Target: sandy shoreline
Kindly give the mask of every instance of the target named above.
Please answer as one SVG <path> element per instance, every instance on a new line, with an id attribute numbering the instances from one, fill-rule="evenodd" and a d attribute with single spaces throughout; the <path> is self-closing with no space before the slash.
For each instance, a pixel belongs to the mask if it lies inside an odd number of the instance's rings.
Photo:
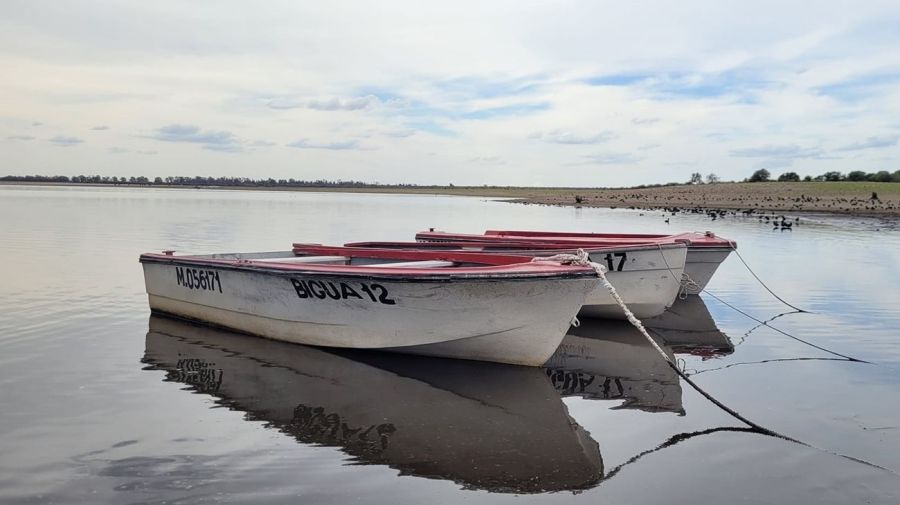
<path id="1" fill-rule="evenodd" d="M 527 204 L 577 205 L 576 196 L 581 199 L 580 206 L 613 208 L 666 209 L 685 212 L 710 211 L 726 211 L 785 214 L 818 213 L 859 216 L 900 217 L 900 183 L 825 183 L 785 183 L 773 182 L 769 183 L 725 183 L 692 186 L 688 185 L 638 189 L 594 190 L 577 190 L 554 194 L 533 194 L 517 200 Z"/>
<path id="2" fill-rule="evenodd" d="M 720 211 L 752 211 L 756 213 L 822 213 L 859 216 L 900 217 L 900 183 L 842 182 L 770 182 L 766 183 L 726 183 L 670 186 L 636 189 L 546 188 L 500 187 L 388 186 L 353 188 L 339 187 L 275 187 L 181 186 L 153 185 L 148 187 L 193 190 L 204 189 L 227 190 L 413 194 L 423 194 L 503 198 L 515 203 L 564 206 L 649 209 L 668 209 L 677 212 Z M 5 185 L 44 186 L 131 187 L 133 185 L 50 183 L 0 182 Z M 873 192 L 877 194 L 878 200 L 872 199 Z"/>

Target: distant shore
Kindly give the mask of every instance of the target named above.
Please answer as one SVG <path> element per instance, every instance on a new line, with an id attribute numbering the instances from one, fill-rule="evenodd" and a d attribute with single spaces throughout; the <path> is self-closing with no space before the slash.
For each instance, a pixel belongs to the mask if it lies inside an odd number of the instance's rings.
<path id="1" fill-rule="evenodd" d="M 212 189 L 220 190 L 286 191 L 361 193 L 423 194 L 501 198 L 517 203 L 542 205 L 648 209 L 669 209 L 675 211 L 739 211 L 759 213 L 824 213 L 867 216 L 900 217 L 900 183 L 848 182 L 794 182 L 724 183 L 621 189 L 500 187 L 490 186 L 384 186 L 350 187 L 255 187 L 160 185 L 58 183 L 0 182 L 2 185 L 25 186 L 142 187 L 194 190 Z"/>

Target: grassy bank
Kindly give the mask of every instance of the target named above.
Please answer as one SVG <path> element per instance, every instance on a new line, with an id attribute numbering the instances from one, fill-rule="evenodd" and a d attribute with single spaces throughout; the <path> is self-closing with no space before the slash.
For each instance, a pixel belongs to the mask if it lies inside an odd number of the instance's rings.
<path id="1" fill-rule="evenodd" d="M 767 182 L 763 183 L 725 183 L 626 189 L 552 188 L 466 186 L 378 186 L 351 188 L 341 187 L 305 187 L 301 188 L 204 186 L 204 187 L 155 185 L 151 187 L 193 190 L 199 189 L 371 193 L 427 194 L 505 198 L 521 203 L 534 204 L 620 208 L 672 208 L 687 209 L 700 208 L 769 211 L 778 212 L 823 212 L 858 215 L 900 216 L 900 183 L 848 182 Z M 130 185 L 81 184 L 67 183 L 2 183 L 14 185 L 34 185 L 108 187 L 134 187 Z M 872 200 L 873 193 L 877 193 L 878 199 Z"/>
<path id="2" fill-rule="evenodd" d="M 555 194 L 536 192 L 522 197 L 522 203 L 575 205 L 578 199 L 583 206 L 610 207 L 667 208 L 691 209 L 699 208 L 785 212 L 825 212 L 842 214 L 865 215 L 900 216 L 900 183 L 848 182 L 767 182 L 763 183 L 727 183 L 672 186 L 636 189 L 570 190 L 566 192 L 557 189 Z M 874 192 L 878 200 L 872 199 Z"/>

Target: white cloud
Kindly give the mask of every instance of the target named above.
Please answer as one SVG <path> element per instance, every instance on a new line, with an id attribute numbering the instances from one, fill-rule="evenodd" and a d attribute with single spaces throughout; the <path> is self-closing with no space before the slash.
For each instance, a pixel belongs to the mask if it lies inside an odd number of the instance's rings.
<path id="1" fill-rule="evenodd" d="M 610 165 L 633 164 L 645 159 L 628 152 L 603 152 L 583 156 L 588 160 L 588 163 L 603 165 Z"/>
<path id="2" fill-rule="evenodd" d="M 304 108 L 321 111 L 356 111 L 370 109 L 380 103 L 377 97 L 370 95 L 366 96 L 345 98 L 341 97 L 334 97 L 323 99 L 301 99 L 285 97 L 273 98 L 268 102 L 268 106 L 273 109 L 289 109 Z"/>
<path id="3" fill-rule="evenodd" d="M 556 130 L 547 132 L 536 132 L 528 136 L 533 139 L 541 140 L 548 143 L 559 144 L 579 145 L 588 144 L 597 144 L 612 139 L 614 136 L 612 132 L 601 132 L 590 134 L 578 134 L 567 131 Z"/>
<path id="4" fill-rule="evenodd" d="M 506 164 L 505 160 L 498 156 L 478 156 L 468 159 L 469 163 L 477 163 L 493 165 L 499 165 Z"/>
<path id="5" fill-rule="evenodd" d="M 876 136 L 868 137 L 866 140 L 846 145 L 836 148 L 837 151 L 855 151 L 869 149 L 883 148 L 896 146 L 900 140 L 900 135 L 885 135 L 883 136 Z"/>
<path id="6" fill-rule="evenodd" d="M 740 157 L 769 157 L 790 159 L 793 158 L 818 158 L 824 155 L 824 151 L 818 147 L 803 147 L 793 144 L 788 145 L 768 145 L 735 149 L 730 151 L 731 156 Z"/>
<path id="7" fill-rule="evenodd" d="M 77 145 L 85 142 L 81 139 L 74 137 L 59 135 L 47 139 L 49 142 L 57 146 L 62 147 L 67 147 Z"/>
<path id="8" fill-rule="evenodd" d="M 193 125 L 179 124 L 171 124 L 156 129 L 155 133 L 151 134 L 149 138 L 166 142 L 199 144 L 205 149 L 213 151 L 228 152 L 240 152 L 241 148 L 238 140 L 234 134 L 228 131 L 214 130 L 202 130 L 198 127 Z"/>
<path id="9" fill-rule="evenodd" d="M 35 148 L 62 157 L 72 172 L 117 175 L 143 168 L 149 177 L 197 173 L 278 178 L 294 176 L 301 155 L 309 177 L 426 183 L 493 184 L 626 185 L 687 179 L 692 171 L 715 172 L 725 179 L 744 179 L 758 163 L 792 164 L 801 174 L 867 169 L 881 158 L 898 158 L 900 102 L 900 3 L 876 0 L 849 7 L 835 0 L 815 4 L 766 0 L 747 4 L 692 0 L 648 7 L 637 3 L 574 1 L 563 7 L 542 2 L 362 3 L 336 5 L 273 0 L 265 9 L 249 9 L 233 0 L 210 3 L 163 1 L 143 4 L 84 2 L 74 11 L 49 2 L 0 3 L 0 66 L 17 69 L 0 81 L 5 107 L 0 123 L 1 155 L 23 174 L 41 172 L 46 167 Z M 97 130 L 114 125 L 76 149 L 58 150 L 51 147 L 80 144 L 61 133 Z M 53 143 L 12 142 L 40 124 Z M 577 164 L 629 164 L 630 170 L 557 170 Z M 139 153 L 173 154 L 164 164 L 147 162 Z M 484 162 L 465 162 L 495 156 L 505 162 L 485 171 Z M 112 148 L 127 149 L 117 156 L 93 156 Z"/>
<path id="10" fill-rule="evenodd" d="M 317 142 L 306 139 L 301 139 L 287 144 L 288 147 L 303 149 L 320 149 L 336 151 L 355 150 L 371 150 L 374 148 L 362 146 L 359 141 L 355 140 L 327 142 Z"/>

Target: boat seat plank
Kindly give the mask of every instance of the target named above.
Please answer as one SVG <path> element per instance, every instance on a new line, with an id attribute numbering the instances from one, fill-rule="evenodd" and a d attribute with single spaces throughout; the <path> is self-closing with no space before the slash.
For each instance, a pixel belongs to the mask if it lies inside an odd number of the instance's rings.
<path id="1" fill-rule="evenodd" d="M 297 257 L 267 258 L 258 258 L 254 261 L 260 261 L 282 263 L 293 263 L 332 264 L 348 264 L 350 258 L 343 256 L 299 256 Z"/>
<path id="2" fill-rule="evenodd" d="M 369 264 L 364 266 L 370 267 L 391 268 L 432 268 L 451 267 L 456 265 L 456 263 L 450 261 L 434 260 L 429 260 L 425 261 L 417 261 L 401 262 L 378 264 Z"/>

